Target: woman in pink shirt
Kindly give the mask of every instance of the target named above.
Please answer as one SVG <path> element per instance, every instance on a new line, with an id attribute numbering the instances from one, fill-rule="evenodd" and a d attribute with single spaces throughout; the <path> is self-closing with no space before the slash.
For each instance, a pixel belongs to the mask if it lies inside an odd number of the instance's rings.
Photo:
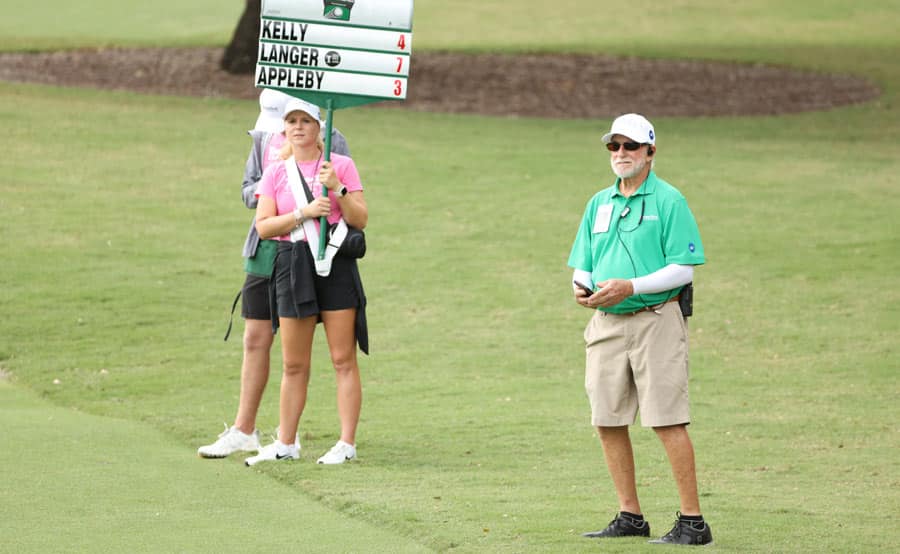
<path id="1" fill-rule="evenodd" d="M 287 104 L 284 115 L 286 143 L 283 152 L 284 163 L 273 163 L 265 171 L 258 188 L 256 227 L 261 238 L 279 240 L 273 281 L 279 326 L 282 332 L 283 370 L 280 399 L 280 422 L 277 439 L 260 450 L 258 455 L 246 459 L 247 466 L 270 460 L 298 459 L 300 448 L 297 429 L 305 405 L 310 374 L 312 341 L 317 323 L 323 321 L 337 383 L 337 402 L 341 428 L 340 440 L 317 461 L 323 464 L 338 464 L 356 458 L 355 437 L 360 411 L 362 394 L 356 348 L 369 352 L 365 316 L 365 297 L 355 259 L 338 254 L 333 258 L 330 271 L 324 276 L 317 273 L 315 259 L 306 236 L 314 227 L 318 236 L 318 219 L 325 215 L 330 225 L 342 219 L 350 226 L 362 229 L 367 225 L 368 212 L 359 176 L 352 158 L 332 153 L 330 162 L 323 160 L 324 145 L 321 139 L 322 120 L 317 106 L 295 98 Z M 289 181 L 295 164 L 304 184 L 299 193 L 308 187 L 307 199 L 300 208 Z M 329 193 L 322 196 L 323 186 Z"/>

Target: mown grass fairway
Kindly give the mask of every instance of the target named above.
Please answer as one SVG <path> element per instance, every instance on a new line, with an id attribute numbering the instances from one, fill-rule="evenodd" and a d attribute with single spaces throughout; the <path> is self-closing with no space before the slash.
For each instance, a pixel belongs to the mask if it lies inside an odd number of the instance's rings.
<path id="1" fill-rule="evenodd" d="M 309 552 L 594 552 L 601 547 L 578 536 L 607 523 L 617 509 L 583 393 L 581 330 L 590 315 L 571 301 L 566 259 L 585 201 L 612 180 L 599 137 L 610 122 L 438 115 L 363 108 L 336 112 L 335 124 L 347 135 L 365 185 L 370 210 L 369 255 L 360 263 L 369 303 L 372 356 L 362 359 L 364 395 L 357 464 L 325 469 L 313 463 L 336 439 L 333 378 L 323 337 L 317 339 L 309 403 L 301 425 L 302 461 L 245 469 L 240 459 L 201 461 L 193 453 L 235 416 L 241 323 L 228 343 L 221 343 L 231 299 L 242 281 L 240 247 L 251 215 L 239 201 L 240 180 L 249 142 L 244 132 L 258 114 L 255 102 L 164 97 L 0 83 L 2 137 L 0 208 L 4 263 L 0 267 L 0 461 L 7 479 L 0 496 L 0 552 L 77 551 L 237 551 L 283 546 Z M 900 538 L 893 521 L 900 510 L 898 395 L 900 154 L 900 67 L 888 55 L 900 42 L 886 21 L 900 13 L 898 2 L 874 2 L 863 12 L 850 2 L 801 2 L 782 13 L 770 2 L 750 2 L 746 9 L 696 1 L 654 12 L 655 3 L 636 2 L 632 28 L 616 27 L 607 13 L 546 21 L 531 15 L 547 8 L 532 0 L 500 15 L 494 3 L 466 2 L 471 11 L 419 0 L 415 26 L 417 47 L 451 47 L 447 29 L 463 28 L 461 48 L 570 50 L 729 58 L 867 75 L 885 91 L 870 105 L 774 118 L 658 119 L 658 173 L 686 193 L 702 231 L 709 263 L 698 270 L 692 338 L 692 398 L 701 498 L 719 552 L 876 552 L 892 550 Z M 668 530 L 678 502 L 662 448 L 650 430 L 634 430 L 641 500 L 656 535 Z M 63 29 L 39 30 L 39 17 L 22 8 L 14 27 L 2 24 L 2 49 L 126 41 L 82 14 Z M 177 34 L 170 23 L 141 28 L 148 44 L 216 43 L 228 37 L 240 9 L 232 6 L 207 26 L 205 12 L 187 13 L 157 2 L 158 15 L 178 13 Z M 278 355 L 259 421 L 267 433 L 277 424 Z M 610 552 L 658 551 L 638 540 L 602 544 Z"/>
<path id="2" fill-rule="evenodd" d="M 0 505 L 4 534 L 0 552 L 232 552 L 252 547 L 264 551 L 291 550 L 297 547 L 297 534 L 287 531 L 302 524 L 304 539 L 318 551 L 344 551 L 344 536 L 364 536 L 370 552 L 428 552 L 426 547 L 362 520 L 337 513 L 297 490 L 260 477 L 235 463 L 211 467 L 196 463 L 192 448 L 172 443 L 170 437 L 139 422 L 87 414 L 39 400 L 26 390 L 0 382 L 0 413 L 4 426 L 4 447 L 0 452 L 6 484 Z"/>

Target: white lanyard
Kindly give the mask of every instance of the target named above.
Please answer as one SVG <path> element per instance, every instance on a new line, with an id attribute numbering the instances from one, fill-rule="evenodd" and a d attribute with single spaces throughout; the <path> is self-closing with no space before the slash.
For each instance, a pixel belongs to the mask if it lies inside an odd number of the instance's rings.
<path id="1" fill-rule="evenodd" d="M 319 232 L 315 223 L 315 218 L 309 218 L 304 221 L 302 226 L 291 231 L 290 236 L 291 242 L 298 242 L 305 238 L 315 263 L 317 275 L 328 276 L 331 269 L 332 261 L 347 233 L 347 228 L 343 218 L 340 219 L 326 246 L 324 259 L 318 260 L 319 240 Z M 289 186 L 298 209 L 302 209 L 309 204 L 303 188 L 300 172 L 295 159 L 292 157 L 284 161 Z"/>

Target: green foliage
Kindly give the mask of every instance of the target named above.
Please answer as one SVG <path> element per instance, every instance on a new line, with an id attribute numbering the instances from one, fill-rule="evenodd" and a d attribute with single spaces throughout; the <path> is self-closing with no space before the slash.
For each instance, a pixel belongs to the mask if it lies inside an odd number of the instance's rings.
<path id="1" fill-rule="evenodd" d="M 0 220 L 5 262 L 0 268 L 0 378 L 18 385 L 3 388 L 2 464 L 13 472 L 0 503 L 0 530 L 16 529 L 26 550 L 46 550 L 41 534 L 79 534 L 71 510 L 94 514 L 92 504 L 109 503 L 120 517 L 100 520 L 95 534 L 78 535 L 85 552 L 115 548 L 162 497 L 170 505 L 170 522 L 192 511 L 189 521 L 211 534 L 230 525 L 219 503 L 256 495 L 300 505 L 293 528 L 275 508 L 254 510 L 253 544 L 273 524 L 295 536 L 326 530 L 349 532 L 377 551 L 387 532 L 412 548 L 466 552 L 589 552 L 599 547 L 577 536 L 611 519 L 617 504 L 588 417 L 582 386 L 581 330 L 589 315 L 570 300 L 566 257 L 585 201 L 611 178 L 599 137 L 608 122 L 450 116 L 371 108 L 338 111 L 334 122 L 347 135 L 364 181 L 370 210 L 369 253 L 360 265 L 369 299 L 372 356 L 362 359 L 365 396 L 357 463 L 338 468 L 316 467 L 313 460 L 337 438 L 334 385 L 324 341 L 318 336 L 309 404 L 301 425 L 302 461 L 247 470 L 238 459 L 210 462 L 193 459 L 193 448 L 210 440 L 237 407 L 241 325 L 230 342 L 221 343 L 231 299 L 242 281 L 240 247 L 251 214 L 238 201 L 240 177 L 249 142 L 242 130 L 256 118 L 256 102 L 175 98 L 0 84 L 0 120 L 6 133 L 0 164 Z M 465 28 L 472 48 L 598 50 L 739 59 L 862 73 L 883 87 L 884 97 L 866 106 L 774 118 L 654 119 L 659 135 L 658 173 L 686 193 L 703 233 L 709 263 L 697 271 L 696 315 L 692 320 L 692 393 L 701 498 L 720 551 L 864 552 L 888 550 L 898 541 L 892 515 L 898 512 L 898 295 L 900 124 L 896 103 L 900 72 L 885 54 L 897 46 L 886 26 L 897 2 L 853 3 L 795 3 L 785 12 L 770 1 L 728 5 L 693 2 L 631 6 L 636 30 L 603 22 L 609 15 L 563 18 L 576 5 L 557 5 L 546 17 L 481 2 L 446 4 L 419 0 L 416 18 L 417 46 L 443 48 L 452 39 L 443 29 Z M 652 432 L 634 429 L 641 501 L 656 533 L 665 531 L 678 505 L 667 462 Z M 79 43 L 87 25 L 75 18 L 67 29 L 38 29 L 20 23 L 35 20 L 23 7 L 16 29 L 47 45 Z M 198 551 L 190 526 L 154 526 L 165 530 L 164 550 Z M 278 355 L 259 421 L 265 432 L 277 425 Z M 62 441 L 66 457 L 22 465 L 35 442 Z M 90 478 L 99 486 L 73 489 L 58 501 L 40 475 L 65 480 Z M 204 503 L 165 487 L 179 477 L 213 493 Z M 203 25 L 186 25 L 166 44 L 202 42 Z M 240 9 L 233 7 L 209 33 L 227 37 Z M 638 540 L 603 544 L 608 551 L 653 551 Z M 129 479 L 153 500 L 138 505 L 119 484 Z M 114 458 L 122 443 L 138 452 L 126 467 Z M 170 31 L 147 25 L 144 37 L 161 41 Z M 132 43 L 98 30 L 96 41 Z M 19 386 L 41 395 L 42 403 L 24 399 Z"/>

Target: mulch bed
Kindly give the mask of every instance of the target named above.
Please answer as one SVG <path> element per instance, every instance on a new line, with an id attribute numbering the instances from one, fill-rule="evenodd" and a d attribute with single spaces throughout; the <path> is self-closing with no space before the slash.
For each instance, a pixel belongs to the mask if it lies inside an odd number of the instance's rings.
<path id="1" fill-rule="evenodd" d="M 413 54 L 407 100 L 400 102 L 380 102 L 377 107 L 433 112 L 556 118 L 606 118 L 632 111 L 652 116 L 704 116 L 771 115 L 826 109 L 869 101 L 881 95 L 877 86 L 859 77 L 808 72 L 778 67 L 685 60 L 681 61 L 578 55 L 518 55 L 439 53 L 425 52 Z M 222 48 L 107 48 L 38 53 L 0 53 L 0 80 L 133 91 L 153 94 L 254 99 L 259 95 L 251 75 L 230 75 L 219 68 Z"/>

